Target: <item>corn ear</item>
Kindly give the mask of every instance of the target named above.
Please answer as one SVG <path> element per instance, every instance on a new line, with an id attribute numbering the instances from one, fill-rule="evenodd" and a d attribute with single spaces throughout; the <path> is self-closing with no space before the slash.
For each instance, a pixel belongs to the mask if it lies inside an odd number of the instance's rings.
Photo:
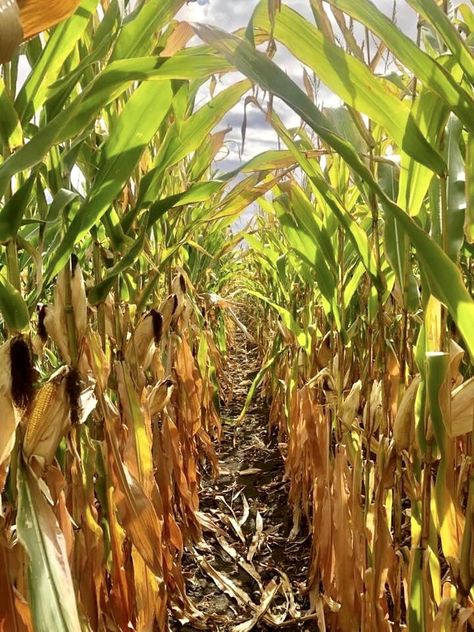
<path id="1" fill-rule="evenodd" d="M 76 334 L 79 347 L 87 330 L 87 300 L 84 280 L 81 268 L 76 257 L 73 255 L 71 259 L 71 299 L 74 315 L 74 319 L 76 330 Z"/>
<path id="2" fill-rule="evenodd" d="M 187 305 L 186 294 L 186 283 L 184 275 L 180 272 L 173 280 L 171 286 L 172 292 L 176 295 L 177 299 L 177 305 L 173 317 L 172 321 L 175 325 L 183 315 Z"/>
<path id="3" fill-rule="evenodd" d="M 178 298 L 176 294 L 170 294 L 162 303 L 159 310 L 161 314 L 163 319 L 162 328 L 162 336 L 164 336 L 168 333 L 178 307 Z"/>
<path id="4" fill-rule="evenodd" d="M 49 381 L 40 388 L 29 413 L 26 417 L 23 442 L 23 452 L 27 460 L 39 463 L 41 469 L 52 463 L 57 447 L 71 420 L 71 406 L 68 391 L 68 377 L 72 371 L 67 367 L 62 367 Z"/>
<path id="5" fill-rule="evenodd" d="M 150 415 L 152 418 L 160 413 L 165 407 L 170 400 L 175 385 L 171 379 L 165 379 L 154 386 L 148 394 L 148 403 Z"/>
<path id="6" fill-rule="evenodd" d="M 44 316 L 44 326 L 48 334 L 58 348 L 62 358 L 67 364 L 71 364 L 71 357 L 69 349 L 67 334 L 67 326 L 64 311 L 59 307 L 55 305 L 44 306 L 45 315 Z"/>
<path id="7" fill-rule="evenodd" d="M 163 319 L 161 314 L 155 310 L 151 310 L 145 317 L 140 320 L 127 344 L 125 352 L 125 357 L 128 362 L 136 361 L 138 365 L 147 368 L 151 362 L 155 346 L 161 340 Z"/>
<path id="8" fill-rule="evenodd" d="M 415 413 L 414 409 L 416 397 L 420 381 L 420 376 L 416 376 L 404 394 L 398 408 L 393 427 L 393 436 L 396 448 L 400 452 L 403 450 L 409 450 L 415 441 Z"/>
<path id="9" fill-rule="evenodd" d="M 67 364 L 71 364 L 72 359 L 68 336 L 68 323 L 66 315 L 67 310 L 70 306 L 73 312 L 76 341 L 77 348 L 80 352 L 87 329 L 87 301 L 84 282 L 81 270 L 76 258 L 72 256 L 71 269 L 65 268 L 58 274 L 54 297 L 54 302 L 52 306 L 43 306 L 39 311 L 38 334 L 44 338 L 44 329 L 49 334 L 58 348 L 63 359 Z M 68 281 L 70 285 L 70 293 L 67 289 Z M 69 294 L 71 305 L 68 306 Z"/>
<path id="10" fill-rule="evenodd" d="M 24 445 L 26 450 L 38 434 L 41 433 L 44 428 L 48 426 L 50 421 L 46 415 L 52 401 L 55 397 L 58 389 L 57 383 L 50 381 L 41 388 L 36 398 L 30 414 L 28 418 L 28 422 L 24 439 Z"/>

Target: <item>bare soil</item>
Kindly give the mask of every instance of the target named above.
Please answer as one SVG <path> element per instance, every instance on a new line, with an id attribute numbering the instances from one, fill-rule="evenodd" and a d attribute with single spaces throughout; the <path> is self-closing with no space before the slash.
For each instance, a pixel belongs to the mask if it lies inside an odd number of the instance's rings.
<path id="1" fill-rule="evenodd" d="M 299 622 L 309 605 L 304 594 L 310 548 L 309 538 L 302 534 L 292 541 L 288 540 L 292 525 L 292 510 L 288 503 L 288 484 L 284 477 L 284 463 L 275 434 L 269 434 L 267 407 L 258 394 L 244 421 L 238 425 L 237 419 L 244 405 L 248 390 L 259 368 L 256 350 L 238 330 L 227 366 L 229 383 L 221 415 L 223 423 L 223 437 L 219 452 L 220 475 L 217 480 L 205 475 L 202 482 L 201 507 L 204 534 L 202 542 L 186 550 L 183 560 L 183 568 L 186 579 L 188 595 L 204 616 L 204 625 L 174 623 L 171 629 L 186 631 L 201 629 L 219 632 L 230 631 L 243 622 L 249 622 L 245 630 L 268 630 L 278 628 L 289 630 L 318 630 L 315 620 Z M 257 615 L 266 596 L 271 601 L 265 614 Z M 278 586 L 274 596 L 268 597 L 268 592 Z"/>

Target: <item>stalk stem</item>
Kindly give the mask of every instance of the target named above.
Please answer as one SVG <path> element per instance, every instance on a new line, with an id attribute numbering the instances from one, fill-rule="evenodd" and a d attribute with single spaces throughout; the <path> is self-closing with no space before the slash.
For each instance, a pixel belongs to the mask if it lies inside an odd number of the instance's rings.
<path id="1" fill-rule="evenodd" d="M 71 281 L 72 277 L 71 272 L 71 260 L 69 259 L 66 265 L 65 272 L 66 279 L 65 282 L 65 310 L 67 331 L 70 355 L 71 357 L 71 365 L 76 370 L 78 362 L 78 352 L 76 330 L 75 326 L 74 311 L 72 301 Z"/>
<path id="2" fill-rule="evenodd" d="M 19 268 L 18 261 L 18 256 L 17 245 L 16 240 L 11 240 L 6 244 L 7 266 L 7 274 L 9 282 L 19 291 L 21 291 L 21 281 Z"/>

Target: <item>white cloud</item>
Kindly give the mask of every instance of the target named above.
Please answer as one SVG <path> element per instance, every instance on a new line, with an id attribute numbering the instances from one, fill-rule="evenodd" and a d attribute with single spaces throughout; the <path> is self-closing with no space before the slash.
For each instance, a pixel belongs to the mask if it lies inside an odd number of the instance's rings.
<path id="1" fill-rule="evenodd" d="M 243 119 L 243 104 L 240 103 L 228 113 L 220 127 L 232 125 L 232 130 L 227 136 L 229 156 L 218 165 L 221 170 L 232 169 L 241 160 L 247 160 L 254 155 L 263 151 L 277 148 L 278 144 L 276 136 L 258 109 L 252 106 L 247 108 L 247 128 L 244 154 L 240 155 L 241 127 Z M 184 6 L 177 15 L 177 19 L 205 23 L 230 31 L 246 26 L 259 0 L 200 0 L 200 2 L 190 2 Z M 416 31 L 416 16 L 405 0 L 378 0 L 374 0 L 379 9 L 389 16 L 393 14 L 395 5 L 395 17 L 398 27 L 413 38 Z M 298 85 L 302 86 L 303 65 L 280 44 L 274 60 Z M 275 102 L 274 106 L 288 127 L 299 125 L 298 117 L 283 103 Z M 316 96 L 319 107 L 337 105 L 340 101 L 322 84 Z M 309 0 L 287 0 L 286 4 L 310 19 L 312 15 Z M 237 74 L 233 73 L 221 82 L 219 90 L 236 80 Z M 199 99 L 201 103 L 209 98 L 207 87 L 202 89 Z M 355 31 L 356 37 L 363 38 L 363 30 Z"/>

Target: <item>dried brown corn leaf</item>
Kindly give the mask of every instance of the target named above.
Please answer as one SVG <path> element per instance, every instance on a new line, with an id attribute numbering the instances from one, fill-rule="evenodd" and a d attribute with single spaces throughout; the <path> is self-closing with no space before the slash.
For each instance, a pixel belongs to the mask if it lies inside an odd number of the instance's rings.
<path id="1" fill-rule="evenodd" d="M 250 632 L 262 618 L 268 610 L 274 598 L 280 587 L 280 584 L 273 578 L 267 585 L 262 593 L 260 605 L 258 605 L 251 619 L 232 627 L 232 632 Z"/>
<path id="2" fill-rule="evenodd" d="M 121 523 L 135 546 L 151 570 L 158 576 L 163 577 L 162 534 L 162 525 L 151 501 L 140 484 L 130 473 L 121 458 L 112 423 L 107 418 L 106 423 L 106 433 L 114 475 L 114 496 Z"/>
<path id="3" fill-rule="evenodd" d="M 80 3 L 80 0 L 18 0 L 24 39 L 28 39 L 41 32 L 51 27 L 70 16 L 76 9 Z"/>
<path id="4" fill-rule="evenodd" d="M 251 598 L 247 593 L 228 577 L 216 569 L 201 555 L 193 548 L 194 557 L 202 570 L 212 579 L 218 588 L 231 597 L 236 600 L 239 604 L 250 607 L 253 609 L 256 607 Z"/>

